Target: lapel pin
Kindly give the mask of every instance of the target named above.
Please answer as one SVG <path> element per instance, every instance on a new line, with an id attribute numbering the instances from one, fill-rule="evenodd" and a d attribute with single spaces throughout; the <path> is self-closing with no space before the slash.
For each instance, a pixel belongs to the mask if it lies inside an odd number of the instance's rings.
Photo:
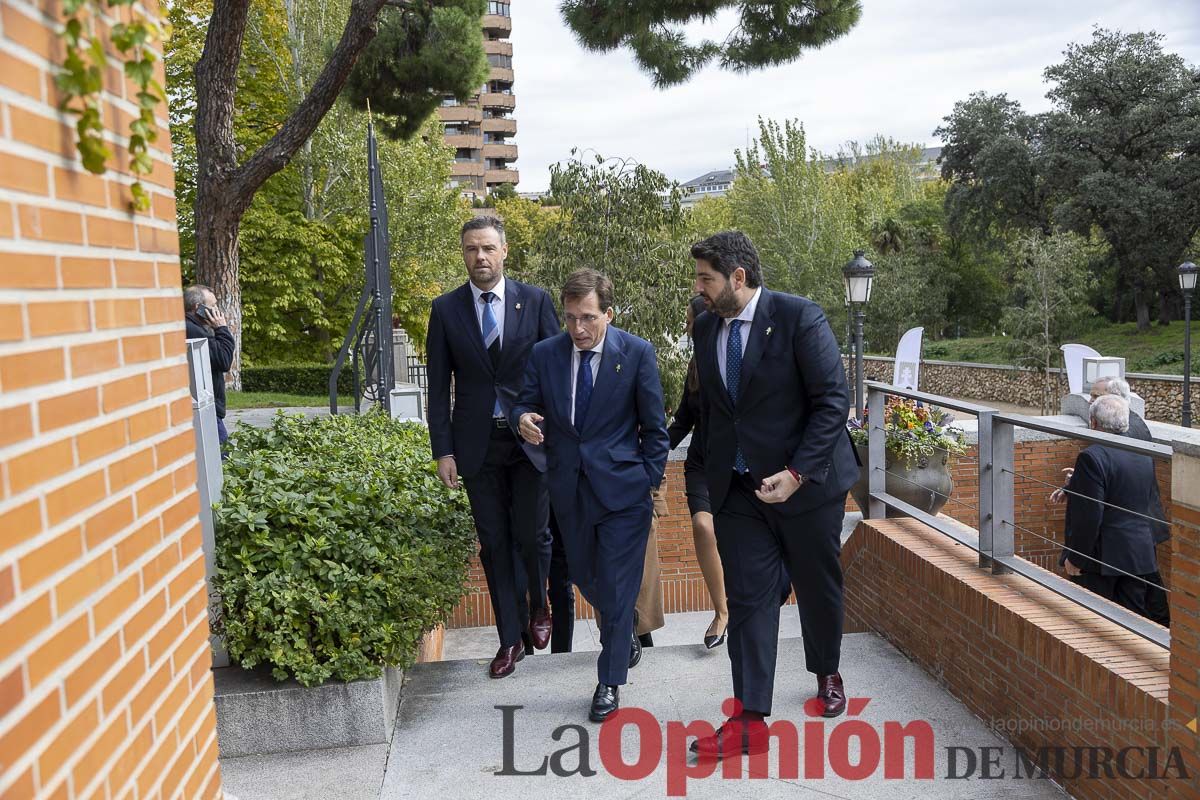
<path id="1" fill-rule="evenodd" d="M 772 327 L 767 327 L 765 331 L 765 335 L 770 336 L 772 331 Z"/>
<path id="2" fill-rule="evenodd" d="M 519 311 L 521 308 L 521 304 L 519 303 L 517 303 L 514 305 L 514 309 Z"/>
<path id="3" fill-rule="evenodd" d="M 621 365 L 622 364 L 618 363 L 615 366 L 615 371 L 620 374 L 621 369 Z"/>

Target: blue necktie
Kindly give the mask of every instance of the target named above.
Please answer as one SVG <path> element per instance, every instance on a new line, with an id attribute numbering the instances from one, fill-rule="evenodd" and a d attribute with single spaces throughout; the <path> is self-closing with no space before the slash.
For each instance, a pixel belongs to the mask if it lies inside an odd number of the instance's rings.
<path id="1" fill-rule="evenodd" d="M 574 425 L 577 432 L 581 434 L 585 420 L 593 389 L 593 376 L 591 366 L 593 351 L 580 351 L 580 365 L 577 374 L 575 396 Z"/>
<path id="2" fill-rule="evenodd" d="M 742 320 L 734 320 L 730 322 L 726 351 L 726 386 L 730 397 L 735 407 L 737 403 L 743 353 L 740 329 Z M 739 444 L 735 457 L 734 470 L 740 474 L 748 472 L 748 468 Z"/>
<path id="3" fill-rule="evenodd" d="M 494 368 L 498 365 L 500 353 L 500 330 L 491 305 L 495 294 L 491 292 L 483 292 L 479 298 L 484 305 L 481 325 L 484 345 L 487 350 Z M 494 407 L 493 416 L 498 417 L 504 416 L 497 396 Z"/>

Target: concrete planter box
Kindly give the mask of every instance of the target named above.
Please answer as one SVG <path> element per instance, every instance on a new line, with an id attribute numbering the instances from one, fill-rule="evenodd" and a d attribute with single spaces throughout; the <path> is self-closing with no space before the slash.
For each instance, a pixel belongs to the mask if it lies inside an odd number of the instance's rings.
<path id="1" fill-rule="evenodd" d="M 349 682 L 332 681 L 313 687 L 305 687 L 292 680 L 277 682 L 266 667 L 250 670 L 232 666 L 213 670 L 219 747 L 222 758 L 389 743 L 393 732 L 403 679 L 403 670 L 387 668 L 378 679 Z M 441 660 L 443 632 L 439 627 L 423 638 L 418 662 Z"/>

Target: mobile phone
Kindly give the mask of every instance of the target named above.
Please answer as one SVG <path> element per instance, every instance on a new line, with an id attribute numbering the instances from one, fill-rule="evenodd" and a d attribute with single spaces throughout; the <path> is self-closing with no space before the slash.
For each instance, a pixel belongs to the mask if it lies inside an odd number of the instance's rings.
<path id="1" fill-rule="evenodd" d="M 198 318 L 205 320 L 209 320 L 211 317 L 210 313 L 208 309 L 205 305 L 200 305 L 197 309 L 196 314 Z"/>

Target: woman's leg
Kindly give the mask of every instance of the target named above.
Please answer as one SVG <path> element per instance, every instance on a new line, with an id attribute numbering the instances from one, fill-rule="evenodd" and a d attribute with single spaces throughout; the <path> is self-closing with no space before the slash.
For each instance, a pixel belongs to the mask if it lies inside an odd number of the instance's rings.
<path id="1" fill-rule="evenodd" d="M 728 611 L 721 560 L 717 548 L 712 513 L 701 511 L 692 515 L 692 529 L 697 559 L 712 602 L 715 614 L 714 619 L 708 630 L 708 635 L 718 635 L 724 632 L 728 621 Z"/>

